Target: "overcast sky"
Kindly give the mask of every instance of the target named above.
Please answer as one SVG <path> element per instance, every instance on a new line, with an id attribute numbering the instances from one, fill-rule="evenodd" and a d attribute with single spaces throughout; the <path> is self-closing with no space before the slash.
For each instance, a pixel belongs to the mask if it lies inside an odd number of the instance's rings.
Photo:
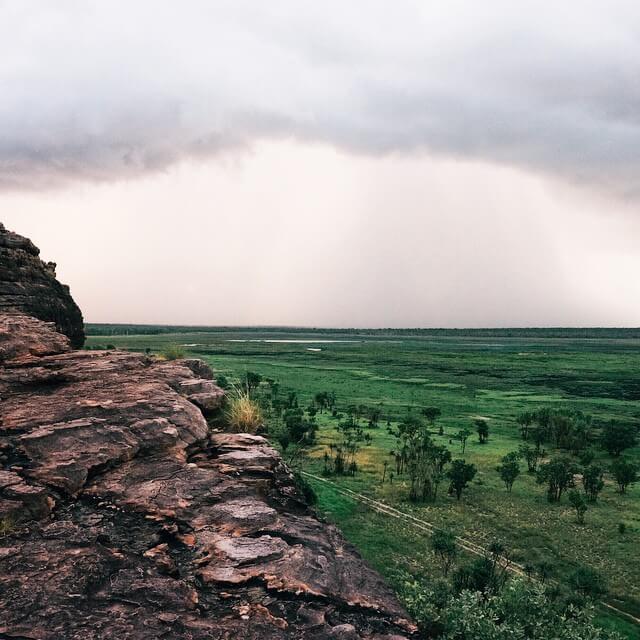
<path id="1" fill-rule="evenodd" d="M 57 261 L 59 277 L 69 284 L 88 321 L 339 326 L 640 326 L 640 4 L 636 1 L 390 0 L 318 1 L 0 0 L 0 222 L 34 240 L 47 260 Z"/>

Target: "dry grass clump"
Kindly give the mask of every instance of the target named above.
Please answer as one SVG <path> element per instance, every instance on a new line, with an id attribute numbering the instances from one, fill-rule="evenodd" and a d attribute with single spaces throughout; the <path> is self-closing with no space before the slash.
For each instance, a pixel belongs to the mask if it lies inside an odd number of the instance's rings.
<path id="1" fill-rule="evenodd" d="M 228 397 L 226 408 L 226 419 L 230 431 L 238 433 L 248 433 L 255 434 L 260 427 L 264 424 L 262 413 L 258 404 L 250 396 L 247 390 L 239 389 L 235 389 L 233 394 Z"/>
<path id="2" fill-rule="evenodd" d="M 185 353 L 184 349 L 180 346 L 176 344 L 166 346 L 160 353 L 160 356 L 164 359 L 169 361 L 181 359 L 185 357 Z"/>
<path id="3" fill-rule="evenodd" d="M 8 515 L 0 519 L 0 538 L 4 537 L 11 533 L 15 528 L 15 523 L 14 518 Z"/>

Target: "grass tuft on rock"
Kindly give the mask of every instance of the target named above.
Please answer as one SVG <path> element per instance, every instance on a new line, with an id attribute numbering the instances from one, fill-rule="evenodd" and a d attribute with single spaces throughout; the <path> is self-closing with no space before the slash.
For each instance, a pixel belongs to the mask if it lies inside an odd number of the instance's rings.
<path id="1" fill-rule="evenodd" d="M 252 399 L 248 391 L 244 389 L 234 389 L 234 392 L 228 397 L 225 414 L 229 431 L 237 433 L 247 433 L 254 434 L 263 426 L 264 422 L 261 410 L 257 402 Z"/>

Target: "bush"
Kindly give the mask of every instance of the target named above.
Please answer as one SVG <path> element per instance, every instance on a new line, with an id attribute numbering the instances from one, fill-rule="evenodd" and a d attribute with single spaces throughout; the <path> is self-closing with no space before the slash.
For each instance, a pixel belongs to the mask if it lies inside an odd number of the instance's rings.
<path id="1" fill-rule="evenodd" d="M 13 518 L 8 514 L 7 516 L 0 518 L 0 538 L 4 537 L 10 534 L 15 528 L 15 522 Z"/>
<path id="2" fill-rule="evenodd" d="M 584 524 L 584 516 L 588 508 L 586 500 L 582 493 L 574 489 L 573 489 L 568 493 L 569 501 L 574 508 L 576 512 L 576 519 L 579 524 Z"/>
<path id="3" fill-rule="evenodd" d="M 601 597 L 607 593 L 607 588 L 606 583 L 602 575 L 594 569 L 590 567 L 582 565 L 575 569 L 569 576 L 568 580 L 569 584 L 576 592 L 585 597 L 596 598 Z"/>
<path id="4" fill-rule="evenodd" d="M 218 386 L 223 389 L 228 389 L 230 386 L 228 379 L 222 374 L 216 374 L 215 378 L 217 386 Z"/>
<path id="5" fill-rule="evenodd" d="M 489 595 L 464 589 L 460 595 L 453 596 L 445 591 L 436 593 L 436 587 L 415 578 L 406 578 L 400 586 L 400 597 L 410 613 L 418 623 L 426 637 L 437 637 L 443 640 L 512 640 L 516 638 L 531 640 L 548 640 L 555 637 L 564 640 L 622 640 L 618 634 L 598 628 L 594 622 L 596 611 L 589 602 L 584 606 L 557 602 L 552 591 L 537 583 L 515 578 L 498 593 Z"/>
<path id="6" fill-rule="evenodd" d="M 638 466 L 621 458 L 614 461 L 611 467 L 611 472 L 618 485 L 618 489 L 620 493 L 626 493 L 627 488 L 638 480 Z"/>
<path id="7" fill-rule="evenodd" d="M 294 482 L 297 488 L 303 495 L 308 505 L 313 505 L 317 503 L 317 496 L 314 490 L 305 478 L 301 474 L 299 471 L 294 471 Z"/>
<path id="8" fill-rule="evenodd" d="M 250 396 L 247 390 L 236 390 L 235 394 L 228 398 L 226 408 L 226 419 L 230 431 L 238 433 L 248 433 L 255 434 L 263 425 L 263 417 L 259 406 Z"/>
<path id="9" fill-rule="evenodd" d="M 185 354 L 184 350 L 181 346 L 173 344 L 166 347 L 160 352 L 160 356 L 166 360 L 172 361 L 184 358 Z"/>

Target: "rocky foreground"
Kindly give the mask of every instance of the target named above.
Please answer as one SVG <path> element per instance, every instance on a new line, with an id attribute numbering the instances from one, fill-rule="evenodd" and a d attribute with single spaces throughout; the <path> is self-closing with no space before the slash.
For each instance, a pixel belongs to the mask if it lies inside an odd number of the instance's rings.
<path id="1" fill-rule="evenodd" d="M 79 334 L 71 327 L 63 336 L 64 318 L 52 325 L 15 309 L 0 316 L 0 637 L 25 639 L 252 638 L 358 639 L 397 640 L 411 637 L 415 629 L 385 584 L 333 527 L 320 521 L 306 504 L 277 452 L 261 437 L 212 431 L 206 417 L 219 411 L 225 394 L 215 384 L 211 370 L 199 360 L 163 361 L 140 354 L 112 351 L 73 351 L 70 344 Z"/>

